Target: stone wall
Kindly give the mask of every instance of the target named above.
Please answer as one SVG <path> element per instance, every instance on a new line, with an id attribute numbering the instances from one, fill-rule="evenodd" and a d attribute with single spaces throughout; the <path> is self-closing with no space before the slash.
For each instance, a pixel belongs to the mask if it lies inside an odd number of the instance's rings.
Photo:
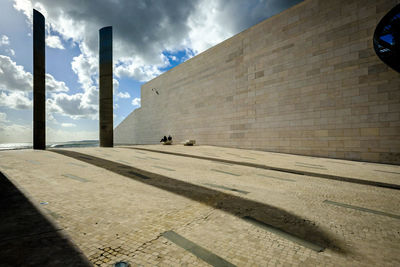
<path id="1" fill-rule="evenodd" d="M 382 17 L 400 1 L 390 0 L 347 0 L 343 1 L 307 0 L 248 29 L 196 56 L 143 85 L 141 91 L 141 108 L 134 111 L 115 129 L 115 144 L 157 144 L 163 135 L 171 134 L 176 143 L 188 139 L 196 139 L 198 144 L 234 147 L 316 156 L 400 164 L 400 75 L 381 62 L 374 52 L 372 37 L 376 26 Z"/>

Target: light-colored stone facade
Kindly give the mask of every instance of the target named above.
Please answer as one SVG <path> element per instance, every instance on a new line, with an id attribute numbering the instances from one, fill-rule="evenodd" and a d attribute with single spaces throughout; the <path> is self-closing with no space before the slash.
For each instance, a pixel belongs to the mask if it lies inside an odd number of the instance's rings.
<path id="1" fill-rule="evenodd" d="M 115 144 L 154 144 L 159 142 L 162 136 L 172 134 L 175 143 L 194 138 L 199 145 L 203 144 L 337 158 L 400 164 L 400 75 L 385 65 L 375 54 L 372 41 L 375 28 L 382 17 L 400 1 L 396 0 L 349 0 L 343 1 L 307 0 L 250 28 L 185 62 L 143 85 L 141 92 L 141 107 L 130 114 L 115 130 Z"/>

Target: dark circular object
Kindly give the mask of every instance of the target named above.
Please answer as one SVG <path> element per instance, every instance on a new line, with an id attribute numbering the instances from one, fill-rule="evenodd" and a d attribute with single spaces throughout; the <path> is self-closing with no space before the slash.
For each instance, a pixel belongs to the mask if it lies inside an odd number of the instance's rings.
<path id="1" fill-rule="evenodd" d="M 130 264 L 124 261 L 121 261 L 116 263 L 115 262 L 114 267 L 129 267 L 130 265 Z"/>
<path id="2" fill-rule="evenodd" d="M 375 30 L 373 39 L 374 47 L 376 53 L 381 60 L 393 69 L 400 73 L 400 4 L 398 4 L 385 15 L 381 20 L 377 26 Z"/>

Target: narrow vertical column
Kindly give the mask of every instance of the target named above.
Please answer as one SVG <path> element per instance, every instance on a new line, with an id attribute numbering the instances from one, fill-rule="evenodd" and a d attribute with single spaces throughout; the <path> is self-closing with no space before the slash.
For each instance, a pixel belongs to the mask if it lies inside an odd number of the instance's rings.
<path id="1" fill-rule="evenodd" d="M 112 46 L 112 28 L 111 26 L 105 27 L 99 30 L 100 39 L 99 48 L 99 117 L 100 147 L 113 147 L 113 69 Z"/>
<path id="2" fill-rule="evenodd" d="M 43 15 L 39 12 L 37 10 L 33 10 L 33 148 L 45 150 L 46 141 L 45 137 L 46 132 L 45 123 L 45 19 Z"/>

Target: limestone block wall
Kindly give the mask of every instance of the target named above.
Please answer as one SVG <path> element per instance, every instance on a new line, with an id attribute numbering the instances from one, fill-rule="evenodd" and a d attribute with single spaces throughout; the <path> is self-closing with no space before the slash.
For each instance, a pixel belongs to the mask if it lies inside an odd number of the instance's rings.
<path id="1" fill-rule="evenodd" d="M 115 144 L 157 144 L 163 135 L 171 134 L 176 142 L 194 138 L 200 144 L 235 147 L 306 155 L 400 164 L 400 75 L 381 62 L 374 52 L 372 37 L 376 26 L 382 17 L 400 1 L 396 0 L 307 0 L 250 28 L 185 62 L 143 85 L 141 91 L 141 107 L 128 116 L 115 130 Z"/>

